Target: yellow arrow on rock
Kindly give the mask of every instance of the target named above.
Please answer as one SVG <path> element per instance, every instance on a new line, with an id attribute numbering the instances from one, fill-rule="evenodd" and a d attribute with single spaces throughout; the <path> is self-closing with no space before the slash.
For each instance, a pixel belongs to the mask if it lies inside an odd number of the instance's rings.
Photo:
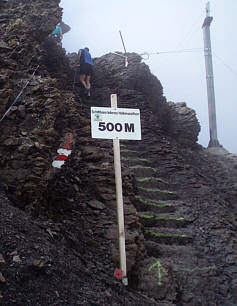
<path id="1" fill-rule="evenodd" d="M 157 266 L 158 278 L 158 285 L 161 286 L 162 284 L 162 271 L 164 275 L 165 274 L 168 274 L 167 270 L 163 267 L 159 260 L 153 264 L 149 267 L 149 271 L 150 271 L 156 266 Z"/>

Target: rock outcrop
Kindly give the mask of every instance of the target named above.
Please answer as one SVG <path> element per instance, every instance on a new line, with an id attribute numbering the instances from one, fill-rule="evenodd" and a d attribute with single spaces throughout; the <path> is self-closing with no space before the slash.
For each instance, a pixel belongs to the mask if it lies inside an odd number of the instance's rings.
<path id="1" fill-rule="evenodd" d="M 187 107 L 186 103 L 184 102 L 175 103 L 171 102 L 168 102 L 169 107 L 170 111 L 170 129 L 172 134 L 181 144 L 186 146 L 190 146 L 194 145 L 197 141 L 198 139 L 198 135 L 200 131 L 200 125 L 197 119 L 195 111 Z"/>
<path id="2" fill-rule="evenodd" d="M 58 114 L 68 106 L 67 102 L 71 100 L 72 95 L 68 94 L 63 97 L 63 93 L 59 89 L 61 80 L 53 79 L 50 75 L 54 69 L 53 65 L 48 65 L 51 69 L 45 69 L 48 57 L 45 39 L 61 18 L 62 10 L 58 7 L 59 1 L 53 1 L 49 3 L 44 1 L 5 1 L 2 5 L 2 17 L 6 16 L 1 23 L 1 53 L 0 57 L 1 65 L 1 98 L 0 109 L 2 116 L 12 104 L 17 96 L 22 90 L 37 66 L 39 65 L 35 76 L 21 96 L 19 101 L 12 107 L 8 117 L 4 118 L 0 123 L 4 131 L 1 135 L 1 164 L 3 168 L 1 172 L 1 179 L 8 187 L 13 199 L 25 199 L 24 206 L 32 203 L 37 197 L 40 202 L 39 195 L 43 186 L 47 187 L 47 182 L 50 176 L 50 170 L 53 157 L 52 152 L 56 153 L 56 148 L 52 151 L 51 147 L 59 145 L 61 136 L 55 128 L 56 122 L 60 121 Z M 64 53 L 52 42 L 53 47 L 58 50 L 61 67 L 65 61 Z M 68 109 L 69 115 L 67 121 L 72 123 L 73 109 Z M 66 100 L 59 109 L 59 98 Z M 64 70 L 61 68 L 61 77 L 65 77 Z M 11 152 L 11 156 L 6 152 Z"/>
<path id="3" fill-rule="evenodd" d="M 1 98 L 0 105 L 0 111 L 3 112 L 15 96 L 19 93 L 23 86 L 25 78 L 29 78 L 30 74 L 39 63 L 41 54 L 40 47 L 41 42 L 44 41 L 48 34 L 54 29 L 56 24 L 60 21 L 62 13 L 62 9 L 58 8 L 59 0 L 53 0 L 49 2 L 38 0 L 40 1 L 24 1 L 13 0 L 9 1 L 1 1 L 1 25 L 0 29 L 1 37 L 0 47 L 1 53 L 0 57 L 1 69 L 1 89 L 0 94 Z"/>

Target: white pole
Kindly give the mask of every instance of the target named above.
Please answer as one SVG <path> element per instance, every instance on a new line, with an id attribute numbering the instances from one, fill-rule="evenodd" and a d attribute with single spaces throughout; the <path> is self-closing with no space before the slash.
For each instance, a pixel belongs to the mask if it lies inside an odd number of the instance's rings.
<path id="1" fill-rule="evenodd" d="M 123 204 L 122 183 L 121 171 L 120 150 L 120 146 L 119 139 L 113 139 L 114 159 L 115 178 L 116 186 L 116 193 L 117 207 L 118 229 L 119 246 L 120 260 L 120 268 L 122 272 L 122 281 L 124 285 L 128 285 L 127 273 L 126 260 L 125 239 L 124 218 Z M 111 107 L 116 108 L 117 108 L 117 95 L 112 93 L 111 98 Z"/>
<path id="2" fill-rule="evenodd" d="M 206 70 L 206 75 L 207 93 L 208 99 L 209 121 L 209 126 L 210 136 L 209 147 L 216 147 L 220 146 L 218 141 L 217 134 L 216 112 L 215 103 L 214 79 L 213 73 L 212 56 L 211 43 L 210 30 L 210 26 L 213 19 L 214 18 L 210 16 L 210 3 L 208 2 L 206 6 L 206 17 L 203 24 L 202 29 L 203 27 L 204 47 L 205 62 Z"/>

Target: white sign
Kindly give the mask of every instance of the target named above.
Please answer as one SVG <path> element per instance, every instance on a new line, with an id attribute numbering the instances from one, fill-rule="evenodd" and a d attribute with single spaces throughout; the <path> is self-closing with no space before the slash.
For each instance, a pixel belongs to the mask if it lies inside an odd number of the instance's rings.
<path id="1" fill-rule="evenodd" d="M 91 124 L 92 138 L 113 139 L 141 140 L 140 110 L 138 109 L 113 108 L 100 107 L 91 107 Z"/>

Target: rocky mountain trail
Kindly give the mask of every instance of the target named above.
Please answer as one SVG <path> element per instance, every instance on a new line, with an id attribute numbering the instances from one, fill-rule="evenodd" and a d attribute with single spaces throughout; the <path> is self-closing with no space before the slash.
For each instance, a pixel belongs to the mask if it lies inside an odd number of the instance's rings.
<path id="1" fill-rule="evenodd" d="M 192 276 L 195 275 L 195 279 L 204 275 L 208 275 L 209 280 L 213 278 L 212 284 L 214 283 L 218 286 L 216 276 L 217 271 L 223 271 L 223 258 L 228 255 L 218 256 L 214 256 L 213 250 L 213 245 L 209 246 L 208 240 L 215 241 L 216 247 L 222 244 L 223 238 L 217 237 L 215 230 L 207 229 L 211 223 L 218 227 L 213 217 L 219 215 L 224 209 L 220 206 L 218 208 L 209 197 L 208 202 L 200 204 L 201 194 L 195 198 L 195 190 L 206 187 L 208 180 L 213 180 L 213 175 L 203 176 L 203 183 L 199 177 L 198 186 L 195 181 L 190 181 L 189 186 L 182 190 L 177 190 L 177 183 L 174 184 L 174 190 L 178 191 L 178 200 L 171 200 L 167 191 L 167 177 L 159 176 L 157 179 L 158 174 L 164 172 L 159 170 L 165 166 L 167 174 L 167 163 L 160 163 L 160 165 L 148 164 L 146 161 L 146 166 L 138 165 L 134 166 L 130 166 L 135 173 L 135 185 L 139 185 L 142 182 L 149 185 L 149 188 L 137 189 L 136 199 L 138 200 L 136 206 L 140 220 L 144 225 L 146 252 L 151 256 L 150 261 L 146 258 L 140 266 L 142 278 L 138 284 L 144 288 L 151 290 L 151 283 L 155 283 L 154 275 L 152 276 L 148 271 L 155 263 L 154 270 L 158 269 L 156 277 L 162 288 L 161 282 L 162 276 L 167 274 L 167 265 L 171 268 L 170 272 L 176 281 L 176 288 L 171 299 L 175 301 L 175 296 L 179 296 L 179 303 L 183 305 L 197 305 L 201 299 L 201 294 L 195 285 L 195 296 L 191 294 L 191 290 L 187 295 L 186 289 L 180 287 L 180 280 L 186 278 L 186 288 L 191 288 L 193 280 Z M 229 230 L 230 236 L 236 226 L 233 227 L 235 218 L 228 208 L 228 203 L 226 203 L 224 220 L 229 214 L 229 221 L 225 222 L 226 234 L 223 233 L 223 226 L 220 232 L 225 236 Z M 161 191 L 161 186 L 166 188 L 167 199 L 164 198 L 164 194 L 160 192 L 154 196 L 154 188 L 156 183 Z M 134 144 L 129 150 L 129 155 L 135 154 L 137 156 L 136 146 Z M 224 169 L 220 167 L 211 167 L 207 170 L 212 170 L 224 173 Z M 154 286 L 154 294 L 159 298 L 164 294 L 162 290 L 158 294 Z M 194 165 L 194 169 L 187 168 L 189 173 L 193 173 L 193 177 L 197 169 Z M 163 284 L 166 289 L 172 281 L 165 280 Z M 227 253 L 234 254 L 233 243 Z M 203 202 L 207 198 L 207 194 L 203 192 Z M 126 163 L 131 163 L 132 156 L 129 160 L 125 158 Z M 205 247 L 202 244 L 203 239 L 207 239 Z M 227 279 L 226 280 L 225 291 L 229 287 Z M 202 285 L 201 289 L 207 294 L 211 294 L 205 290 Z M 219 198 L 218 202 L 222 205 L 225 204 Z M 220 303 L 221 297 L 219 296 L 216 303 Z M 209 156 L 209 160 L 206 165 L 209 163 L 213 156 Z M 179 167 L 182 169 L 181 178 L 183 177 L 183 167 Z M 226 299 L 222 297 L 223 303 L 226 303 Z M 148 153 L 143 155 L 147 157 L 151 155 Z M 213 188 L 212 182 L 207 184 Z M 176 180 L 179 173 L 176 170 Z M 207 249 L 212 251 L 207 255 Z M 177 160 L 175 168 L 178 169 Z M 204 217 L 205 213 L 210 219 Z M 187 178 L 183 182 L 188 183 Z M 171 189 L 172 183 L 168 185 Z M 137 162 L 141 163 L 138 157 Z M 147 288 L 145 284 L 147 278 Z M 202 255 L 205 250 L 205 256 Z M 204 301 L 200 302 L 205 305 Z"/>
<path id="2" fill-rule="evenodd" d="M 219 158 L 210 154 L 195 143 L 193 138 L 191 147 L 187 147 L 188 143 L 180 142 L 178 137 L 173 138 L 167 129 L 168 136 L 163 137 L 165 126 L 161 127 L 154 116 L 153 106 L 146 103 L 144 96 L 129 88 L 125 95 L 119 95 L 119 106 L 133 108 L 139 106 L 141 112 L 142 138 L 142 145 L 135 141 L 121 141 L 122 162 L 133 174 L 134 195 L 132 197 L 132 201 L 137 209 L 139 220 L 143 225 L 142 230 L 145 240 L 146 256 L 136 261 L 137 269 L 133 278 L 137 284 L 137 288 L 144 290 L 159 299 L 165 299 L 178 305 L 206 305 L 202 298 L 205 291 L 208 301 L 215 296 L 216 304 L 226 303 L 226 296 L 227 288 L 232 288 L 232 299 L 229 303 L 234 305 L 235 287 L 225 278 L 222 294 L 218 292 L 219 282 L 216 276 L 220 273 L 225 273 L 223 269 L 223 259 L 230 252 L 235 253 L 233 243 L 221 259 L 213 254 L 213 245 L 209 245 L 207 241 L 211 241 L 213 233 L 213 242 L 217 248 L 223 243 L 221 237 L 217 237 L 211 229 L 210 224 L 215 228 L 217 221 L 215 216 L 224 214 L 225 226 L 227 235 L 232 235 L 235 217 L 229 201 L 225 201 L 226 195 L 221 192 L 222 177 L 224 181 L 233 184 L 233 177 L 229 177 L 228 170 L 234 172 L 234 163 L 229 163 L 229 169 L 223 168 L 223 157 Z M 211 291 L 205 288 L 203 277 L 213 284 Z M 129 84 L 123 80 L 125 75 L 116 73 L 116 77 L 122 75 L 121 82 Z M 132 99 L 138 95 L 139 97 L 139 105 Z M 207 244 L 204 248 L 203 239 Z M 234 273 L 235 269 L 229 268 Z M 157 291 L 157 284 L 160 290 Z M 98 92 L 103 92 L 100 88 Z"/>
<path id="3" fill-rule="evenodd" d="M 0 222 L 1 229 L 0 234 L 1 242 L 0 251 L 3 259 L 0 264 L 1 278 L 0 277 L 1 305 L 35 305 L 107 305 L 114 301 L 118 305 L 134 305 L 135 302 L 138 305 L 158 305 L 155 301 L 151 302 L 144 294 L 130 290 L 124 290 L 124 287 L 115 280 L 108 278 L 108 267 L 104 257 L 103 261 L 98 259 L 107 251 L 98 251 L 98 245 L 89 242 L 89 236 L 83 234 L 80 228 L 78 232 L 79 236 L 76 237 L 77 229 L 75 225 L 78 220 L 74 215 L 75 220 L 70 219 L 65 216 L 63 223 L 59 222 L 57 226 L 53 220 L 42 219 L 32 220 L 32 217 L 12 206 L 4 195 L 1 195 L 0 202 L 1 207 Z M 73 230 L 74 236 L 70 236 Z M 107 262 L 111 262 L 108 258 Z"/>
<path id="4" fill-rule="evenodd" d="M 205 149 L 196 143 L 200 127 L 194 111 L 187 107 L 186 103 L 167 102 L 160 81 L 153 75 L 137 53 L 129 53 L 127 69 L 122 58 L 113 53 L 94 59 L 91 98 L 86 97 L 75 72 L 70 65 L 75 59 L 76 54 L 66 55 L 64 50 L 47 37 L 61 18 L 61 11 L 58 0 L 54 0 L 49 3 L 44 1 L 10 0 L 0 3 L 2 18 L 0 26 L 1 37 L 0 44 L 0 93 L 0 113 L 4 114 L 39 64 L 38 70 L 19 100 L 1 123 L 2 129 L 0 140 L 0 242 L 0 304 L 5 305 L 170 305 L 237 305 L 236 236 L 236 156 L 220 150 Z M 142 141 L 120 141 L 122 168 L 127 260 L 129 286 L 125 287 L 114 276 L 115 269 L 119 267 L 116 203 L 112 140 L 91 139 L 90 106 L 110 107 L 110 96 L 115 92 L 118 97 L 118 107 L 141 109 Z"/>

